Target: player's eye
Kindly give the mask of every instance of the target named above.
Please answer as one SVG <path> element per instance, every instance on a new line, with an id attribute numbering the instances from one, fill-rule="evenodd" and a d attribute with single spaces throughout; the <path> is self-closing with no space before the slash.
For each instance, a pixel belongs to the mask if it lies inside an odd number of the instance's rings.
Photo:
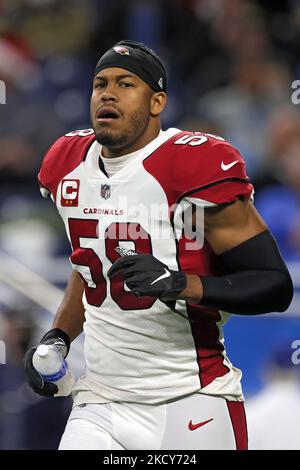
<path id="1" fill-rule="evenodd" d="M 105 83 L 103 82 L 96 82 L 94 86 L 95 89 L 101 89 L 105 87 Z"/>
<path id="2" fill-rule="evenodd" d="M 135 86 L 131 83 L 125 82 L 120 82 L 120 83 L 119 85 L 124 88 L 132 87 Z"/>

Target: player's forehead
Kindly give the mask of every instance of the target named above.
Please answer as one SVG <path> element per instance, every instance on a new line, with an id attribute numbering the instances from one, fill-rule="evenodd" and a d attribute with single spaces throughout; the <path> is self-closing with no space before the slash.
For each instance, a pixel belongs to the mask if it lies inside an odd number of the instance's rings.
<path id="1" fill-rule="evenodd" d="M 98 79 L 107 80 L 116 80 L 124 78 L 131 78 L 137 81 L 142 82 L 142 81 L 137 75 L 130 71 L 122 68 L 114 67 L 110 67 L 104 69 L 100 71 L 95 75 L 94 80 Z"/>

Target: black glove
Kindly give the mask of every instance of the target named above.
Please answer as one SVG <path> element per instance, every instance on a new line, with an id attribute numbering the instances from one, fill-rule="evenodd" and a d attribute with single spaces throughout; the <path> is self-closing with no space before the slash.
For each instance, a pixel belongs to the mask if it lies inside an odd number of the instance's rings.
<path id="1" fill-rule="evenodd" d="M 186 276 L 184 272 L 170 270 L 166 265 L 153 256 L 148 254 L 136 254 L 138 255 L 123 256 L 113 263 L 108 272 L 108 276 L 112 277 L 120 270 L 122 270 L 126 284 L 133 294 L 137 296 L 149 296 L 158 298 L 162 300 L 171 300 L 176 299 L 177 294 L 186 288 L 187 282 Z"/>
<path id="2" fill-rule="evenodd" d="M 48 382 L 44 382 L 43 378 L 39 372 L 34 368 L 32 361 L 33 356 L 36 350 L 39 345 L 36 345 L 27 351 L 24 357 L 23 364 L 24 362 L 25 373 L 28 383 L 33 390 L 35 392 L 42 396 L 53 397 L 58 391 L 58 387 L 54 383 Z M 58 341 L 64 345 L 66 349 L 65 358 L 69 352 L 70 346 L 70 339 L 68 335 L 63 331 L 57 328 L 56 328 L 49 331 L 44 335 L 39 344 L 52 344 Z"/>

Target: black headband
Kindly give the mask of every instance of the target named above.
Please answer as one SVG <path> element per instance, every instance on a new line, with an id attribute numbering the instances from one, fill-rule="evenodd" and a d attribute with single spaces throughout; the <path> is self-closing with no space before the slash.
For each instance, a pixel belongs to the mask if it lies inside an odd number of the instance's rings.
<path id="1" fill-rule="evenodd" d="M 161 60 L 153 51 L 143 44 L 137 42 L 124 40 L 118 43 L 110 49 L 101 57 L 96 66 L 95 71 L 95 75 L 103 69 L 111 67 L 119 67 L 129 71 L 137 75 L 145 82 L 156 92 L 162 91 L 166 92 L 167 85 L 166 80 L 166 73 L 165 68 Z"/>

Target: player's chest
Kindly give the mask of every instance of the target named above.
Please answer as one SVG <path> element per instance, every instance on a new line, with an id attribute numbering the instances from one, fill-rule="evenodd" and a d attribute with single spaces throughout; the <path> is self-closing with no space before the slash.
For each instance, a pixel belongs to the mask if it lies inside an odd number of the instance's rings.
<path id="1" fill-rule="evenodd" d="M 81 219 L 90 218 L 98 218 L 107 223 L 111 220 L 133 221 L 150 220 L 158 222 L 168 216 L 168 205 L 166 195 L 156 180 L 148 173 L 144 169 L 142 165 L 138 165 L 130 171 L 117 174 L 110 178 L 98 173 L 91 173 L 82 168 L 68 175 L 60 182 L 57 193 L 56 204 L 61 216 L 65 222 L 70 218 L 77 218 Z"/>

